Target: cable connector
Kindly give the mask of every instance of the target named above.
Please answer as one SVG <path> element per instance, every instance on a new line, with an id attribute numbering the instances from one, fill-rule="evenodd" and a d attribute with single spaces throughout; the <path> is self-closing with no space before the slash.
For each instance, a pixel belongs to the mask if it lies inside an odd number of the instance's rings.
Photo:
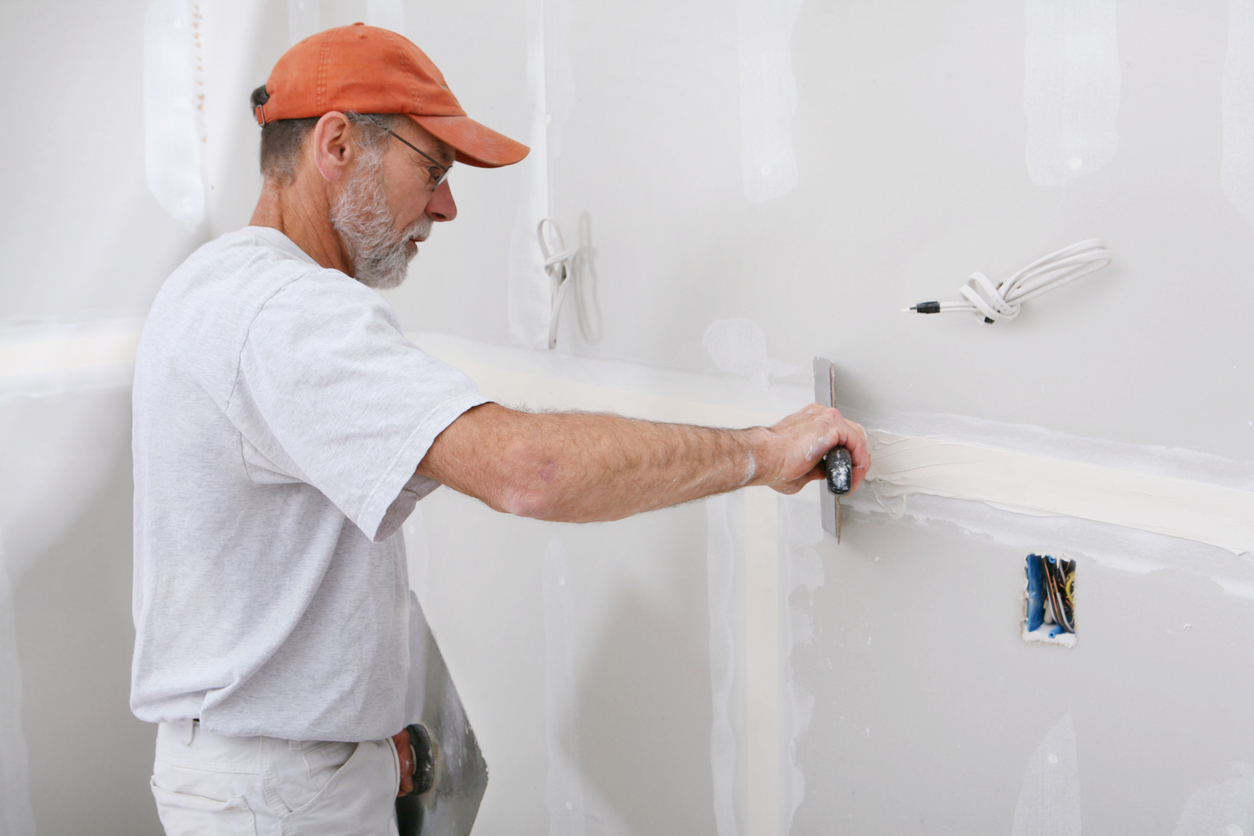
<path id="1" fill-rule="evenodd" d="M 995 285 L 983 274 L 978 272 L 972 274 L 960 291 L 967 301 L 963 302 L 923 302 L 903 310 L 908 312 L 933 313 L 962 311 L 982 316 L 986 323 L 1012 319 L 1017 316 L 1023 303 L 1072 281 L 1086 276 L 1111 264 L 1114 259 L 1101 239 L 1088 239 L 1047 255 L 1028 265 L 1009 278 Z"/>

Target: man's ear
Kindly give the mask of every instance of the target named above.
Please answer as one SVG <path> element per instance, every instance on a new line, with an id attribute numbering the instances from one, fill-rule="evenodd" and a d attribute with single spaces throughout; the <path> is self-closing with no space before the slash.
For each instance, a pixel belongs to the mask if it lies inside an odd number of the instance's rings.
<path id="1" fill-rule="evenodd" d="M 325 180 L 329 182 L 337 182 L 351 166 L 357 153 L 357 147 L 352 140 L 352 126 L 345 114 L 337 111 L 331 111 L 321 117 L 316 124 L 312 133 L 312 152 L 314 165 Z"/>

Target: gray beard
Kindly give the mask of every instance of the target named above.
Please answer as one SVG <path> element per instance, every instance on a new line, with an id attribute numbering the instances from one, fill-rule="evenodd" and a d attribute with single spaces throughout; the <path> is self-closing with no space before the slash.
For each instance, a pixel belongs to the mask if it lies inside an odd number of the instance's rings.
<path id="1" fill-rule="evenodd" d="M 332 204 L 330 218 L 333 229 L 339 234 L 347 249 L 352 263 L 354 278 L 375 289 L 384 290 L 396 288 L 407 278 L 408 265 L 417 252 L 410 252 L 407 245 L 412 238 L 425 239 L 431 231 L 433 220 L 425 216 L 402 232 L 396 232 L 395 221 L 386 204 L 381 172 L 382 155 L 377 160 L 364 159 L 350 177 L 341 193 Z"/>

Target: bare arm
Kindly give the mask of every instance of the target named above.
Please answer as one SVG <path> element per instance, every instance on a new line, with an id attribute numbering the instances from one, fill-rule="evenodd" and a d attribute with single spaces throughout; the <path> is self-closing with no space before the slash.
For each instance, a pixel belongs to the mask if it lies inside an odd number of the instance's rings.
<path id="1" fill-rule="evenodd" d="M 818 461 L 832 447 L 842 444 L 849 448 L 855 466 L 853 486 L 858 487 L 870 462 L 864 433 L 833 409 L 811 405 L 771 427 L 730 430 L 642 421 L 594 413 L 537 414 L 512 410 L 490 402 L 467 411 L 438 436 L 416 471 L 458 491 L 476 497 L 499 511 L 553 521 L 586 522 L 618 519 L 750 485 L 766 485 L 789 495 L 823 474 Z"/>

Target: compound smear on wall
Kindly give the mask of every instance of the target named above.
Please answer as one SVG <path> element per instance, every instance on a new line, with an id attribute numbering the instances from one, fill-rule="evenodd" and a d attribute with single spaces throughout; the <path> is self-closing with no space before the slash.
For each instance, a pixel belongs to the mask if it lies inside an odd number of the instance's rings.
<path id="1" fill-rule="evenodd" d="M 732 528 L 733 519 L 743 519 L 743 497 L 739 493 L 714 496 L 706 500 L 708 525 L 707 566 L 710 621 L 709 652 L 713 714 L 711 733 L 711 759 L 715 821 L 717 836 L 739 836 L 737 745 L 734 706 L 737 674 L 736 631 L 733 616 L 737 571 L 736 538 Z M 734 514 L 731 506 L 733 502 L 738 506 Z"/>
<path id="2" fill-rule="evenodd" d="M 16 623 L 13 598 L 6 563 L 4 545 L 0 540 L 0 836 L 27 836 L 35 833 L 35 824 L 30 800 L 27 749 L 21 723 L 22 680 L 16 643 Z"/>
<path id="3" fill-rule="evenodd" d="M 739 63 L 741 113 L 742 175 L 745 198 L 754 203 L 770 201 L 791 191 L 798 183 L 798 168 L 792 145 L 791 125 L 797 102 L 797 90 L 792 68 L 791 39 L 803 0 L 737 0 L 737 39 Z"/>
<path id="4" fill-rule="evenodd" d="M 143 91 L 145 139 L 144 147 L 146 176 L 149 190 L 162 208 L 189 230 L 194 230 L 204 219 L 206 204 L 203 169 L 203 147 L 205 136 L 203 113 L 204 96 L 198 5 L 188 0 L 154 0 L 145 15 Z"/>
<path id="5" fill-rule="evenodd" d="M 1223 147 L 1221 178 L 1223 191 L 1245 218 L 1254 224 L 1254 0 L 1230 0 L 1229 38 L 1222 80 L 1222 107 Z"/>
<path id="6" fill-rule="evenodd" d="M 1192 793 L 1187 802 L 1173 836 L 1249 836 L 1254 833 L 1254 767 L 1242 762 L 1232 764 L 1233 777 L 1217 785 L 1203 788 Z"/>
<path id="7" fill-rule="evenodd" d="M 573 12 L 570 0 L 528 0 L 526 8 L 528 53 L 527 76 L 528 100 L 533 118 L 529 138 L 530 153 L 521 163 L 524 183 L 511 237 L 508 294 L 510 334 L 514 343 L 537 349 L 546 345 L 551 313 L 550 279 L 544 268 L 544 258 L 540 248 L 537 229 L 541 219 L 554 215 L 554 165 L 561 152 L 563 128 L 573 108 L 574 88 L 568 45 Z"/>
<path id="8" fill-rule="evenodd" d="M 579 715 L 575 681 L 573 596 L 567 557 L 560 540 L 553 536 L 546 551 L 543 578 L 543 592 L 545 627 L 546 736 L 549 766 L 546 784 L 546 800 L 550 821 L 550 833 L 554 836 L 582 836 L 585 832 L 585 817 L 579 758 Z"/>
<path id="9" fill-rule="evenodd" d="M 1070 179 L 1094 172 L 1112 159 L 1119 145 L 1115 125 L 1120 99 L 1120 76 L 1115 9 L 1115 0 L 1026 0 L 1025 84 L 1024 107 L 1027 118 L 1026 162 L 1031 179 L 1039 186 L 1061 186 Z"/>
<path id="10" fill-rule="evenodd" d="M 790 834 L 793 817 L 805 797 L 806 781 L 797 756 L 797 742 L 809 727 L 815 704 L 814 695 L 797 682 L 793 654 L 797 648 L 812 645 L 818 629 L 811 611 L 815 590 L 823 586 L 826 574 L 818 547 L 824 536 L 815 504 L 802 498 L 781 498 L 782 523 L 780 532 L 785 575 L 783 586 L 785 601 L 782 645 L 789 654 L 784 665 L 781 728 L 784 735 L 781 763 L 780 834 Z M 794 596 L 800 599 L 804 595 L 805 605 L 799 600 L 794 604 Z"/>
<path id="11" fill-rule="evenodd" d="M 1080 836 L 1081 830 L 1079 777 L 1074 724 L 1069 711 L 1045 736 L 1028 763 L 1015 812 L 1012 836 Z"/>
<path id="12" fill-rule="evenodd" d="M 769 376 L 789 376 L 797 371 L 795 367 L 769 358 L 766 342 L 766 334 L 758 324 L 749 319 L 723 319 L 711 323 L 704 332 L 702 339 L 703 346 L 721 372 L 746 377 L 765 390 L 769 387 Z"/>

